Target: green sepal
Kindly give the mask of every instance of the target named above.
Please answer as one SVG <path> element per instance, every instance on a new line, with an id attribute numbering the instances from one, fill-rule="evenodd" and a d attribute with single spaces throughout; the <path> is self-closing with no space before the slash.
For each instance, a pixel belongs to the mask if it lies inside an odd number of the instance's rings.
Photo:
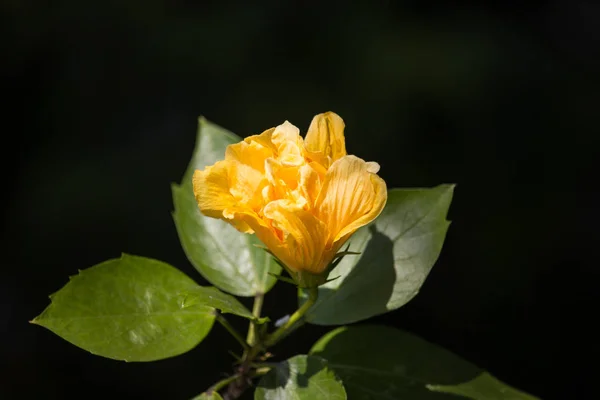
<path id="1" fill-rule="evenodd" d="M 291 278 L 283 277 L 283 276 L 270 273 L 270 275 L 283 282 L 293 284 L 299 288 L 307 289 L 316 287 L 335 280 L 339 278 L 340 276 L 331 279 L 327 279 L 329 274 L 346 255 L 359 255 L 362 253 L 356 252 L 348 251 L 349 243 L 344 251 L 339 252 L 335 255 L 332 263 L 327 267 L 325 271 L 319 274 L 315 274 L 305 271 L 295 271 L 289 268 L 280 260 L 266 247 L 259 245 L 254 245 L 257 247 L 269 253 L 277 264 L 287 271 Z"/>

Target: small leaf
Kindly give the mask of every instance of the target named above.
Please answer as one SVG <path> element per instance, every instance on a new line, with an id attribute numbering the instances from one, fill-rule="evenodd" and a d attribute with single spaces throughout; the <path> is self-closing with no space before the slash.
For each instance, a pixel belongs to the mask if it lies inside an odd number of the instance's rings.
<path id="1" fill-rule="evenodd" d="M 311 400 L 315 399 L 326 400 L 342 400 L 347 398 L 343 383 L 328 366 L 327 361 L 319 357 L 303 355 L 298 355 L 278 364 L 261 379 L 255 391 L 254 400 Z"/>
<path id="2" fill-rule="evenodd" d="M 197 396 L 190 400 L 223 400 L 223 399 L 218 392 L 212 392 L 209 394 L 208 394 L 205 392 Z"/>
<path id="3" fill-rule="evenodd" d="M 152 259 L 123 254 L 120 259 L 112 259 L 85 270 L 72 277 L 64 287 L 51 296 L 51 304 L 31 322 L 41 325 L 75 345 L 94 354 L 113 359 L 128 361 L 151 361 L 175 356 L 188 351 L 197 345 L 209 333 L 214 321 L 214 309 L 203 305 L 185 305 L 180 293 L 189 291 L 197 287 L 196 283 L 180 271 L 165 263 Z"/>
<path id="4" fill-rule="evenodd" d="M 442 348 L 401 330 L 382 326 L 364 325 L 338 328 L 326 334 L 313 345 L 310 354 L 326 358 L 330 366 L 344 382 L 349 398 L 370 400 L 407 399 L 416 400 L 448 400 L 466 397 L 477 400 L 536 400 L 536 398 L 518 391 L 504 384 L 477 367 Z"/>
<path id="5" fill-rule="evenodd" d="M 193 266 L 212 284 L 229 293 L 240 296 L 252 296 L 265 293 L 277 282 L 269 273 L 279 274 L 280 268 L 269 254 L 255 245 L 262 245 L 255 235 L 243 234 L 224 221 L 203 216 L 199 210 L 192 190 L 192 177 L 195 169 L 202 169 L 224 158 L 226 147 L 230 144 L 242 141 L 240 137 L 200 117 L 198 136 L 192 159 L 180 185 L 172 185 L 174 208 L 173 217 L 183 249 Z"/>
<path id="6" fill-rule="evenodd" d="M 358 230 L 350 239 L 347 251 L 362 253 L 358 255 L 346 255 L 330 273 L 330 277 L 341 277 L 319 286 L 319 299 L 307 315 L 307 321 L 319 325 L 340 325 L 360 321 L 399 308 L 408 302 L 416 295 L 440 253 L 450 221 L 446 221 L 446 215 L 451 202 L 454 185 L 441 185 L 430 189 L 393 189 L 388 192 L 388 201 L 381 215 L 371 224 Z M 305 301 L 306 291 L 300 291 L 300 302 Z"/>
<path id="7" fill-rule="evenodd" d="M 249 310 L 234 297 L 221 291 L 214 287 L 208 287 L 196 286 L 185 293 L 184 303 L 186 306 L 199 305 L 209 306 L 217 309 L 224 313 L 229 313 L 253 320 L 259 321 L 259 319 L 255 318 Z"/>

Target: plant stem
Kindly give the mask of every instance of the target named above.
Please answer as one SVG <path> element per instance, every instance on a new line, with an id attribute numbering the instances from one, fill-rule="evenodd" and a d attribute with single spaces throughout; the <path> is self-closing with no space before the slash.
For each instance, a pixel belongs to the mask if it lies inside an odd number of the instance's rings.
<path id="1" fill-rule="evenodd" d="M 310 308 L 316 303 L 318 296 L 318 287 L 308 289 L 308 299 L 302 306 L 295 311 L 285 323 L 265 338 L 258 334 L 257 329 L 257 324 L 253 321 L 250 326 L 248 334 L 248 340 L 246 343 L 240 336 L 227 322 L 220 314 L 217 314 L 217 318 L 230 333 L 243 345 L 245 350 L 242 358 L 242 362 L 236 370 L 236 374 L 231 377 L 218 382 L 209 389 L 209 391 L 216 391 L 228 385 L 227 391 L 222 395 L 225 400 L 238 399 L 251 384 L 250 379 L 266 374 L 271 368 L 269 364 L 254 363 L 255 359 L 264 351 L 268 348 L 276 344 L 288 334 L 303 324 L 303 318 Z M 259 319 L 263 301 L 263 295 L 256 295 L 253 309 L 253 315 Z"/>
<path id="2" fill-rule="evenodd" d="M 307 290 L 309 296 L 307 300 L 297 311 L 292 314 L 286 323 L 281 326 L 277 330 L 267 337 L 264 343 L 265 349 L 274 345 L 282 338 L 287 334 L 289 329 L 294 326 L 297 322 L 301 320 L 309 309 L 314 305 L 317 300 L 318 296 L 318 287 L 314 287 Z"/>
<path id="3" fill-rule="evenodd" d="M 250 346 L 254 346 L 258 337 L 257 332 L 258 327 L 255 321 L 251 321 L 250 323 L 246 341 Z M 264 294 L 260 293 L 255 296 L 254 301 L 252 312 L 253 316 L 257 319 L 261 317 L 260 316 L 264 299 Z"/>
<path id="4" fill-rule="evenodd" d="M 216 315 L 216 319 L 242 346 L 244 350 L 245 351 L 246 351 L 250 350 L 250 346 L 248 344 L 238 332 L 235 328 L 233 328 L 225 318 L 221 314 L 217 312 Z"/>
<path id="5" fill-rule="evenodd" d="M 206 392 L 210 394 L 214 392 L 217 392 L 228 385 L 232 382 L 233 382 L 239 378 L 239 375 L 236 374 L 229 377 L 221 380 L 217 382 L 208 389 Z"/>

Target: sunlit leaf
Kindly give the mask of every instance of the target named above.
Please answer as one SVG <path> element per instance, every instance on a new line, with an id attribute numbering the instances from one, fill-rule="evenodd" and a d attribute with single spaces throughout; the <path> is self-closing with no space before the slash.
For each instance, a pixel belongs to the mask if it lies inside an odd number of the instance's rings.
<path id="1" fill-rule="evenodd" d="M 208 287 L 196 286 L 185 293 L 184 303 L 188 306 L 199 304 L 213 307 L 224 313 L 229 313 L 249 319 L 256 319 L 249 310 L 234 297 L 221 291 L 214 287 Z"/>
<path id="2" fill-rule="evenodd" d="M 346 394 L 342 382 L 328 366 L 327 361 L 319 357 L 303 355 L 298 355 L 278 364 L 261 379 L 255 391 L 255 400 L 312 400 L 316 399 L 325 400 L 346 400 Z"/>
<path id="3" fill-rule="evenodd" d="M 191 161 L 180 185 L 172 185 L 174 208 L 173 216 L 182 246 L 189 260 L 205 279 L 220 289 L 238 296 L 252 296 L 266 292 L 272 287 L 276 280 L 270 273 L 277 275 L 281 270 L 272 257 L 259 247 L 260 241 L 253 235 L 241 233 L 224 221 L 203 216 L 200 212 L 192 191 L 192 177 L 195 169 L 202 169 L 224 158 L 225 150 L 228 145 L 243 139 L 200 117 L 198 135 L 196 144 Z"/>
<path id="4" fill-rule="evenodd" d="M 71 343 L 94 354 L 114 359 L 128 361 L 151 361 L 176 356 L 193 348 L 209 333 L 214 321 L 214 309 L 200 304 L 185 304 L 181 294 L 192 290 L 198 285 L 179 270 L 165 263 L 148 258 L 124 255 L 119 259 L 113 259 L 79 272 L 61 289 L 50 297 L 51 303 L 32 323 L 38 324 L 50 330 Z"/>

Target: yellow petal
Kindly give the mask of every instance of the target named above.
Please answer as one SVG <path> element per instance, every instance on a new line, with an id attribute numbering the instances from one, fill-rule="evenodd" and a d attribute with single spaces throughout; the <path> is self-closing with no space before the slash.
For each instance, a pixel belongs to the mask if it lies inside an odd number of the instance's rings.
<path id="1" fill-rule="evenodd" d="M 313 209 L 322 185 L 322 178 L 318 171 L 322 167 L 318 164 L 313 162 L 302 166 L 299 171 L 300 178 L 299 185 L 300 194 L 305 198 L 309 209 Z"/>
<path id="2" fill-rule="evenodd" d="M 222 211 L 236 204 L 235 201 L 229 190 L 229 182 L 227 161 L 220 161 L 211 166 L 207 167 L 203 170 L 196 170 L 193 175 L 192 181 L 194 194 L 197 202 L 200 209 L 205 215 L 216 218 L 223 218 Z"/>
<path id="3" fill-rule="evenodd" d="M 238 206 L 244 208 L 248 208 L 257 211 L 262 207 L 262 197 L 261 193 L 263 188 L 267 183 L 263 174 L 248 165 L 233 161 L 229 165 L 229 180 L 230 192 L 235 199 Z"/>
<path id="4" fill-rule="evenodd" d="M 322 272 L 329 264 L 333 255 L 329 255 L 325 249 L 328 230 L 324 223 L 308 212 L 297 207 L 294 203 L 287 200 L 279 200 L 269 203 L 264 210 L 264 216 L 271 222 L 272 230 L 267 230 L 258 228 L 257 235 L 273 253 L 277 257 L 290 269 L 298 271 L 305 271 L 317 274 Z"/>
<path id="5" fill-rule="evenodd" d="M 327 167 L 333 162 L 346 155 L 344 132 L 345 125 L 341 117 L 331 111 L 325 113 L 316 115 L 313 119 L 310 125 L 306 136 L 304 142 L 305 149 L 309 152 L 309 157 Z"/>
<path id="6" fill-rule="evenodd" d="M 256 170 L 264 173 L 266 159 L 274 156 L 276 149 L 271 141 L 271 136 L 275 128 L 272 128 L 259 135 L 250 136 L 240 142 L 228 146 L 226 150 L 225 157 L 226 160 L 235 160 L 243 164 L 247 165 Z"/>
<path id="7" fill-rule="evenodd" d="M 283 164 L 289 166 L 298 166 L 305 162 L 302 152 L 303 144 L 303 140 L 299 133 L 299 129 L 287 121 L 284 122 L 284 123 L 276 127 L 271 138 L 278 151 L 278 160 Z"/>
<path id="8" fill-rule="evenodd" d="M 268 158 L 265 163 L 265 175 L 271 185 L 276 186 L 281 186 L 284 191 L 293 190 L 297 187 L 300 166 L 289 166 L 273 158 Z"/>
<path id="9" fill-rule="evenodd" d="M 330 234 L 329 243 L 335 243 L 346 239 L 359 228 L 374 220 L 381 212 L 387 200 L 386 183 L 374 173 L 378 170 L 378 163 L 368 163 L 357 157 L 350 155 L 341 158 L 334 162 L 327 173 L 317 201 L 317 215 L 328 227 Z"/>
<path id="10" fill-rule="evenodd" d="M 194 194 L 201 212 L 205 215 L 210 217 L 224 219 L 231 223 L 239 230 L 243 232 L 251 233 L 252 229 L 243 221 L 236 218 L 237 213 L 248 214 L 256 214 L 257 209 L 261 208 L 261 191 L 265 184 L 262 174 L 248 166 L 232 160 L 222 160 L 202 171 L 195 170 L 192 180 Z"/>
<path id="11" fill-rule="evenodd" d="M 253 141 L 263 146 L 271 149 L 275 151 L 277 150 L 275 146 L 272 141 L 272 136 L 276 128 L 269 128 L 259 135 L 254 135 L 246 138 L 244 141 L 248 142 Z"/>

